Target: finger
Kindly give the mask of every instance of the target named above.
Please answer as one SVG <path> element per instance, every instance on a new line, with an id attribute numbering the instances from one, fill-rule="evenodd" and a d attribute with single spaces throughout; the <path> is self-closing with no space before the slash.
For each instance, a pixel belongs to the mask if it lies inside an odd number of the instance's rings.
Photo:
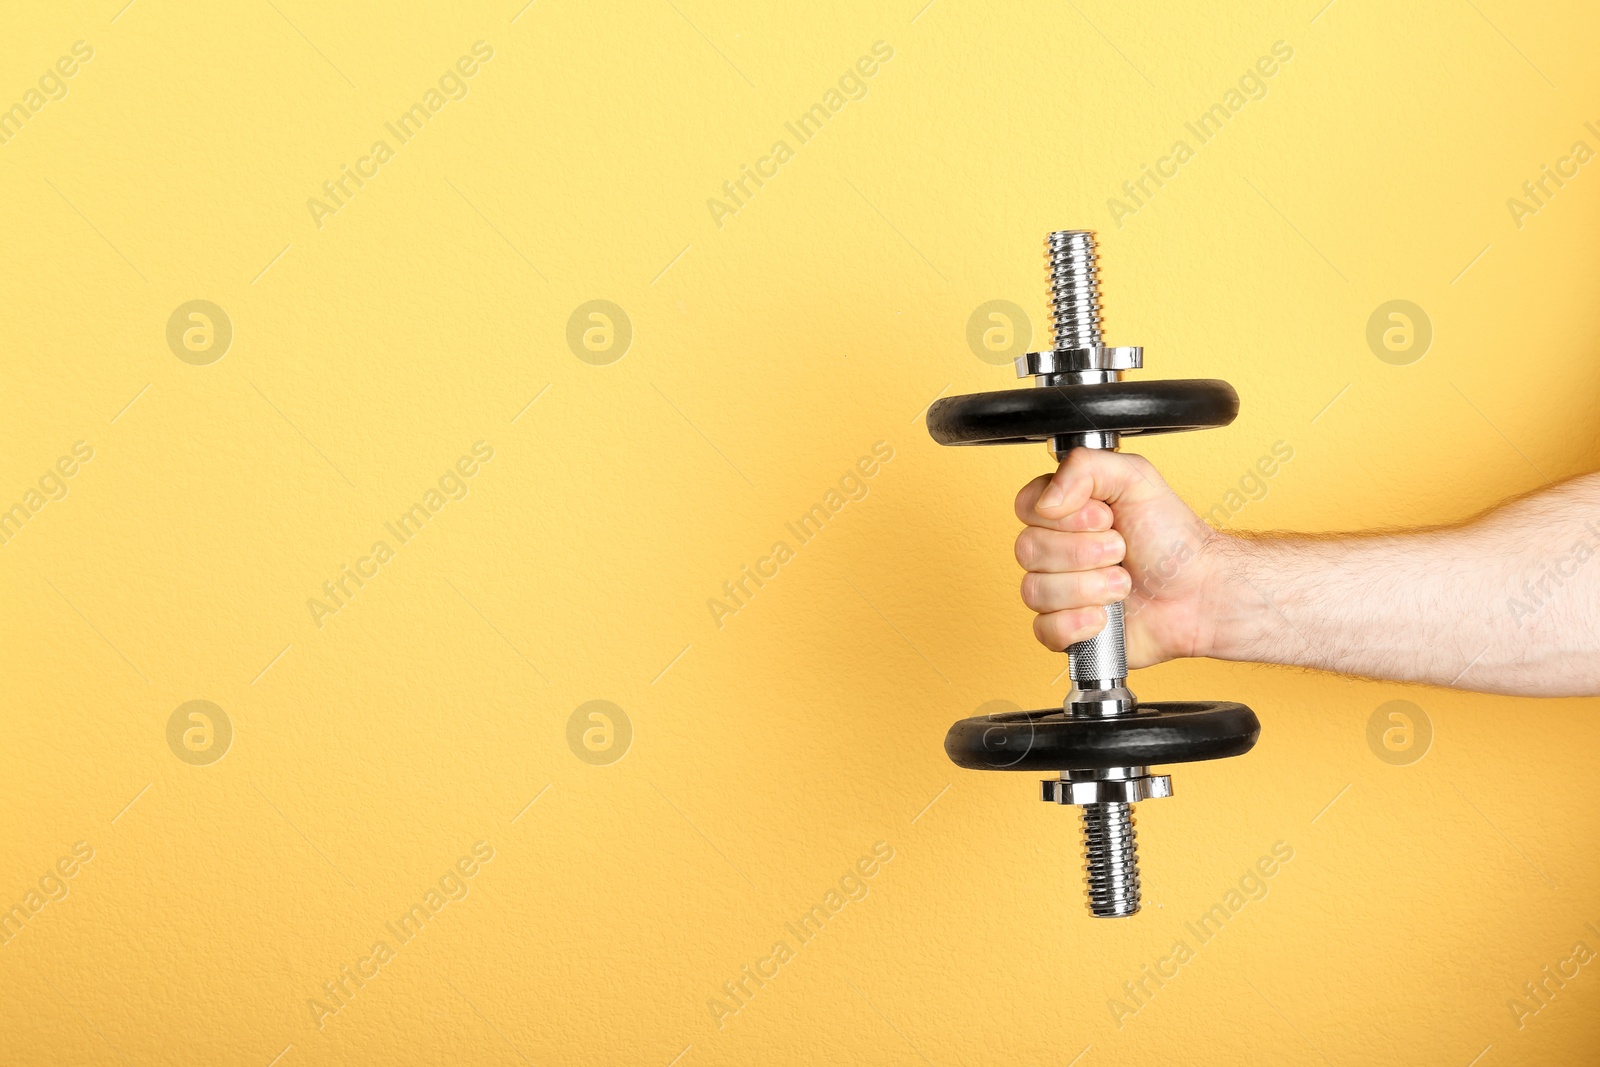
<path id="1" fill-rule="evenodd" d="M 1122 563 L 1127 546 L 1121 534 L 1113 530 L 1094 532 L 1063 532 L 1046 528 L 1029 526 L 1023 529 L 1016 539 L 1015 555 L 1018 562 L 1026 571 L 1049 572 L 1082 571 Z"/>
<path id="2" fill-rule="evenodd" d="M 1127 571 L 1120 567 L 1107 567 L 1096 570 L 1064 573 L 1044 573 L 1030 572 L 1024 575 L 1021 588 L 1023 602 L 1032 610 L 1043 613 L 1105 605 L 1124 599 L 1131 589 L 1131 580 Z"/>
<path id="3" fill-rule="evenodd" d="M 1051 481 L 1053 475 L 1043 475 L 1026 484 L 1015 499 L 1014 510 L 1019 520 L 1029 525 L 1064 531 L 1102 531 L 1110 529 L 1113 519 L 1111 509 L 1101 501 L 1091 499 L 1075 511 L 1058 517 L 1046 518 L 1037 511 L 1036 503 Z"/>
<path id="4" fill-rule="evenodd" d="M 1036 638 L 1046 647 L 1057 652 L 1064 651 L 1071 645 L 1094 637 L 1106 627 L 1107 619 L 1105 609 L 1101 607 L 1088 607 L 1072 610 L 1064 610 L 1036 616 L 1033 627 Z"/>
<path id="5" fill-rule="evenodd" d="M 1101 449 L 1073 448 L 1062 462 L 1037 501 L 1034 509 L 1044 518 L 1054 518 L 1077 512 L 1090 500 L 1101 500 L 1113 505 L 1123 500 L 1136 501 L 1156 495 L 1164 485 L 1152 466 L 1140 456 L 1115 453 Z"/>

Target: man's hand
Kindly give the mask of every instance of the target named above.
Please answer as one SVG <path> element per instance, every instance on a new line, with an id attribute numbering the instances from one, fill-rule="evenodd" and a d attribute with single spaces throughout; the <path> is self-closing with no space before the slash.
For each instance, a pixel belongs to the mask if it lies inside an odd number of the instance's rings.
<path id="1" fill-rule="evenodd" d="M 1211 613 L 1203 607 L 1215 583 L 1220 538 L 1171 490 L 1148 461 L 1137 455 L 1079 448 L 1073 449 L 1054 474 L 1042 476 L 1025 485 L 1015 499 L 1016 514 L 1027 526 L 1017 537 L 1014 555 L 1025 570 L 1021 599 L 1038 614 L 1033 629 L 1039 641 L 1056 652 L 1098 633 L 1107 624 L 1104 605 L 1124 599 L 1129 667 L 1143 667 L 1174 658 L 1210 655 L 1214 634 Z"/>
<path id="2" fill-rule="evenodd" d="M 1134 668 L 1188 656 L 1311 667 L 1353 675 L 1520 695 L 1600 696 L 1600 474 L 1585 475 L 1508 503 L 1461 525 L 1396 532 L 1303 535 L 1213 532 L 1184 504 L 1141 456 L 1077 448 L 1053 475 L 1034 479 L 1018 494 L 1014 508 L 1026 527 L 1016 540 L 1016 557 L 1026 570 L 1021 597 L 1035 612 L 1035 636 L 1053 651 L 1093 636 L 1105 626 L 1104 605 L 1124 599 L 1128 662 Z"/>

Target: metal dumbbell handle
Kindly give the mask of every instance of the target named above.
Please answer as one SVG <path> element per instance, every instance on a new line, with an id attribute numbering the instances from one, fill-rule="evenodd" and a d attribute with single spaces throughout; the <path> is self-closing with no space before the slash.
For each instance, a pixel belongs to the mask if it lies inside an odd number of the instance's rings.
<path id="1" fill-rule="evenodd" d="M 1056 372 L 1036 377 L 1037 384 L 1046 387 L 1068 381 L 1080 384 L 1115 381 L 1121 376 L 1115 367 L 1140 365 L 1140 349 L 1123 349 L 1110 363 L 1087 355 L 1105 351 L 1095 238 L 1091 231 L 1055 231 L 1046 236 L 1045 253 L 1049 283 L 1050 325 L 1053 351 L 1060 356 L 1075 355 L 1083 360 L 1075 365 L 1064 360 L 1049 369 Z M 1073 690 L 1066 703 L 1067 711 L 1083 714 L 1112 714 L 1132 712 L 1133 701 L 1125 686 L 1127 672 L 1122 604 L 1107 606 L 1108 623 L 1100 633 L 1067 649 Z M 1082 447 L 1115 450 L 1120 442 L 1116 433 L 1088 433 L 1059 437 L 1052 443 L 1057 458 L 1062 460 L 1073 447 Z M 1019 372 L 1043 370 L 1038 366 L 1019 365 Z"/>
<path id="2" fill-rule="evenodd" d="M 1103 351 L 1104 342 L 1094 234 L 1080 231 L 1051 232 L 1046 241 L 1053 349 L 1058 353 Z M 1114 802 L 1082 806 L 1085 887 L 1089 910 L 1095 917 L 1126 917 L 1139 911 L 1141 892 L 1132 804 Z M 1127 668 L 1123 604 L 1119 602 L 1107 606 L 1107 624 L 1098 634 L 1067 648 L 1072 688 L 1063 703 L 1066 714 L 1080 717 L 1116 717 L 1133 713 L 1137 702 L 1126 686 Z M 1060 366 L 1064 374 L 1035 380 L 1046 386 L 1066 380 L 1082 383 L 1116 381 L 1121 375 L 1114 367 L 1142 362 L 1137 350 L 1126 350 L 1121 358 L 1084 360 L 1079 371 Z M 1091 433 L 1058 438 L 1051 443 L 1059 461 L 1075 446 L 1116 450 L 1120 439 L 1116 433 Z M 1123 775 L 1143 775 L 1145 768 L 1124 768 Z"/>
<path id="3" fill-rule="evenodd" d="M 1126 679 L 1127 669 L 1123 602 L 1119 601 L 1106 606 L 1107 623 L 1100 633 L 1090 639 L 1072 644 L 1067 650 L 1070 660 L 1071 678 L 1083 688 L 1099 688 L 1098 683 L 1113 681 L 1120 685 Z"/>
<path id="4" fill-rule="evenodd" d="M 1069 674 L 1074 686 L 1064 702 L 1064 707 L 1069 714 L 1105 717 L 1130 714 L 1136 709 L 1136 700 L 1126 685 L 1127 670 L 1124 605 L 1119 601 L 1106 606 L 1107 623 L 1097 635 L 1068 647 Z M 1080 439 L 1072 441 L 1058 441 L 1054 444 L 1114 450 L 1116 441 Z M 1058 455 L 1065 457 L 1065 451 L 1058 451 Z M 1114 435 L 1093 435 L 1102 438 Z"/>
<path id="5" fill-rule="evenodd" d="M 1096 917 L 1121 919 L 1139 911 L 1141 894 L 1134 811 L 1131 803 L 1115 802 L 1083 805 L 1081 809 L 1086 896 L 1090 913 Z M 1133 713 L 1137 702 L 1126 686 L 1127 667 L 1123 602 L 1119 601 L 1106 606 L 1107 624 L 1096 636 L 1068 646 L 1069 670 L 1073 685 L 1063 704 L 1067 714 L 1082 717 L 1116 717 Z M 1145 769 L 1129 767 L 1122 773 L 1135 776 L 1145 773 Z"/>

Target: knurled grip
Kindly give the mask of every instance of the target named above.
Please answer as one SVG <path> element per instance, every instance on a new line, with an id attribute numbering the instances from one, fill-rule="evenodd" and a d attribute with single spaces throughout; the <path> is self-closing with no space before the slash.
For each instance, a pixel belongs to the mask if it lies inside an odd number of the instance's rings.
<path id="1" fill-rule="evenodd" d="M 1107 605 L 1107 625 L 1097 636 L 1068 646 L 1070 676 L 1076 683 L 1091 683 L 1125 679 L 1128 673 L 1126 656 L 1123 602 Z M 1080 685 L 1080 688 L 1097 688 L 1092 685 Z"/>

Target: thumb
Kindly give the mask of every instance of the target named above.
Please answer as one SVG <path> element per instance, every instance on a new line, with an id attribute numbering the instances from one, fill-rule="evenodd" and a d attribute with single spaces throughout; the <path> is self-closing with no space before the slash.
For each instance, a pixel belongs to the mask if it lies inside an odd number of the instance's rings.
<path id="1" fill-rule="evenodd" d="M 1111 504 L 1137 502 L 1158 496 L 1164 487 L 1159 475 L 1143 457 L 1099 449 L 1073 448 L 1042 491 L 1035 510 L 1045 518 L 1055 519 L 1075 513 L 1093 499 Z"/>

